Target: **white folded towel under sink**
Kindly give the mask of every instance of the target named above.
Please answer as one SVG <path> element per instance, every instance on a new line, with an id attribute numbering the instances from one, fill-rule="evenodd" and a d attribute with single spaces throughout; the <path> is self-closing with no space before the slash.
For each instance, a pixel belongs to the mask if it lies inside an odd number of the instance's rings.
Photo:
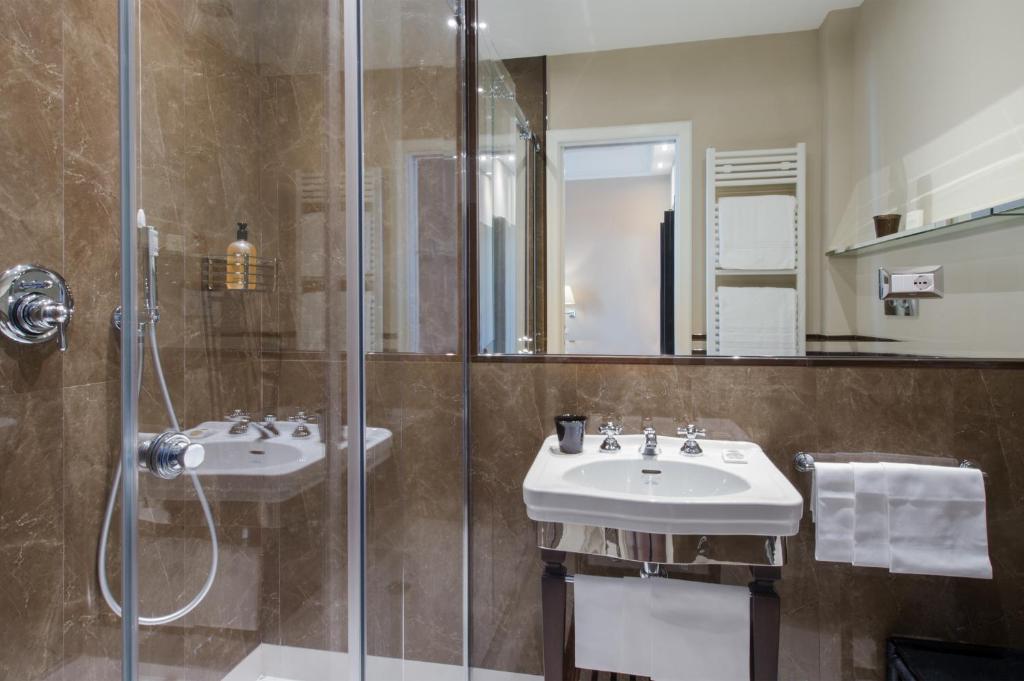
<path id="1" fill-rule="evenodd" d="M 749 588 L 664 578 L 614 578 L 577 575 L 574 582 L 575 660 L 577 668 L 650 677 L 656 681 L 746 681 L 749 677 L 749 619 L 750 597 Z"/>

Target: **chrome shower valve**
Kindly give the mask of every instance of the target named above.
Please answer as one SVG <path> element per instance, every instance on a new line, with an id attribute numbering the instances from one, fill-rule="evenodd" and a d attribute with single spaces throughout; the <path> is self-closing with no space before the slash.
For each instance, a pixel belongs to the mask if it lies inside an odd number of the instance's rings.
<path id="1" fill-rule="evenodd" d="M 74 302 L 70 289 L 62 277 L 54 271 L 34 265 L 17 265 L 0 274 L 0 331 L 10 339 L 21 344 L 36 344 L 45 342 L 56 336 L 60 351 L 67 350 L 67 331 L 74 309 Z"/>
<path id="2" fill-rule="evenodd" d="M 205 459 L 205 449 L 202 444 L 194 443 L 186 434 L 174 431 L 166 431 L 142 443 L 139 448 L 139 468 L 150 472 L 162 479 L 176 479 L 186 470 L 198 468 Z"/>

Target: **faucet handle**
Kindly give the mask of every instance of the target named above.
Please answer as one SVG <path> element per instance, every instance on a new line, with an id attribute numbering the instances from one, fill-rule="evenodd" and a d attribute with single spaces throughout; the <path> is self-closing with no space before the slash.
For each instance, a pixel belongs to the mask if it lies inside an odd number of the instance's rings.
<path id="1" fill-rule="evenodd" d="M 693 440 L 694 439 L 701 439 L 706 437 L 706 430 L 702 428 L 698 428 L 693 424 L 688 424 L 685 426 L 679 426 L 677 429 L 677 435 Z"/>
<path id="2" fill-rule="evenodd" d="M 599 423 L 598 432 L 606 436 L 599 448 L 600 451 L 609 452 L 619 451 L 621 447 L 616 438 L 623 430 L 621 418 L 614 414 L 606 414 Z"/>
<path id="3" fill-rule="evenodd" d="M 706 431 L 703 429 L 699 429 L 693 424 L 688 424 L 684 426 L 677 427 L 677 434 L 686 438 L 680 449 L 681 453 L 688 456 L 697 456 L 702 454 L 703 450 L 697 442 L 697 439 L 706 437 Z"/>

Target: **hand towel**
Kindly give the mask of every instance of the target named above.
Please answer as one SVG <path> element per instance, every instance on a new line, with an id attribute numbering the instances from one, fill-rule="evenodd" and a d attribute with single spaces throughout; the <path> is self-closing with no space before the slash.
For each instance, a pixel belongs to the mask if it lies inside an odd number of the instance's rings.
<path id="1" fill-rule="evenodd" d="M 718 267 L 724 269 L 795 269 L 795 214 L 796 202 L 794 197 L 783 195 L 764 195 L 758 196 L 724 197 L 718 201 L 719 221 Z"/>
<path id="2" fill-rule="evenodd" d="M 755 287 L 719 287 L 717 291 L 718 325 L 715 353 L 721 355 L 790 356 L 797 354 L 797 313 L 796 290 L 789 288 Z"/>
<path id="3" fill-rule="evenodd" d="M 651 674 L 650 588 L 646 581 L 639 578 L 616 578 L 576 575 L 574 583 L 575 653 L 576 665 L 581 668 L 602 671 L 647 676 Z"/>
<path id="4" fill-rule="evenodd" d="M 813 486 L 814 487 L 815 557 L 819 561 L 842 562 L 853 562 L 854 507 L 855 503 L 853 471 L 851 464 L 815 462 Z"/>
<path id="5" fill-rule="evenodd" d="M 854 534 L 852 563 L 857 566 L 878 567 L 888 568 L 890 564 L 888 520 L 888 500 L 886 492 L 885 463 L 852 463 L 854 486 Z"/>
<path id="6" fill-rule="evenodd" d="M 749 660 L 750 598 L 749 589 L 744 587 L 662 578 L 644 580 L 649 583 L 651 596 L 651 620 L 647 632 L 652 638 L 652 667 L 650 676 L 656 681 L 748 681 L 750 677 Z"/>
<path id="7" fill-rule="evenodd" d="M 982 473 L 976 469 L 887 463 L 884 467 L 888 500 L 890 568 L 893 573 L 922 574 L 992 579 L 992 569 L 988 553 L 985 492 Z"/>

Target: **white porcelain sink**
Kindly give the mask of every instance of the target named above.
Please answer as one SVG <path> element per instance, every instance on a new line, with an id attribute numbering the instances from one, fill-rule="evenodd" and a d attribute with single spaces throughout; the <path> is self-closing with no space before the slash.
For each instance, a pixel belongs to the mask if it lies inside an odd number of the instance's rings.
<path id="1" fill-rule="evenodd" d="M 309 423 L 310 436 L 306 438 L 291 438 L 297 423 L 282 421 L 275 424 L 281 434 L 265 440 L 259 440 L 259 431 L 251 426 L 246 434 L 232 436 L 229 432 L 232 422 L 212 421 L 203 423 L 185 431 L 194 441 L 204 446 L 206 454 L 204 463 L 196 470 L 200 476 L 279 476 L 288 475 L 306 468 L 324 459 L 325 446 L 321 441 L 318 426 Z M 391 438 L 391 433 L 388 429 L 369 427 L 366 434 L 366 446 L 368 451 Z M 341 448 L 345 448 L 346 443 L 342 441 Z"/>
<path id="2" fill-rule="evenodd" d="M 561 454 L 554 435 L 545 440 L 524 481 L 524 500 L 532 520 L 594 526 L 641 532 L 676 534 L 783 536 L 796 535 L 803 510 L 803 498 L 755 443 L 717 440 L 698 440 L 704 454 L 692 457 L 679 453 L 683 438 L 659 437 L 660 453 L 656 458 L 645 458 L 638 452 L 642 435 L 621 435 L 618 439 L 623 448 L 614 454 L 598 451 L 604 436 L 586 435 L 582 454 Z M 740 458 L 746 463 L 728 462 L 727 458 Z"/>

